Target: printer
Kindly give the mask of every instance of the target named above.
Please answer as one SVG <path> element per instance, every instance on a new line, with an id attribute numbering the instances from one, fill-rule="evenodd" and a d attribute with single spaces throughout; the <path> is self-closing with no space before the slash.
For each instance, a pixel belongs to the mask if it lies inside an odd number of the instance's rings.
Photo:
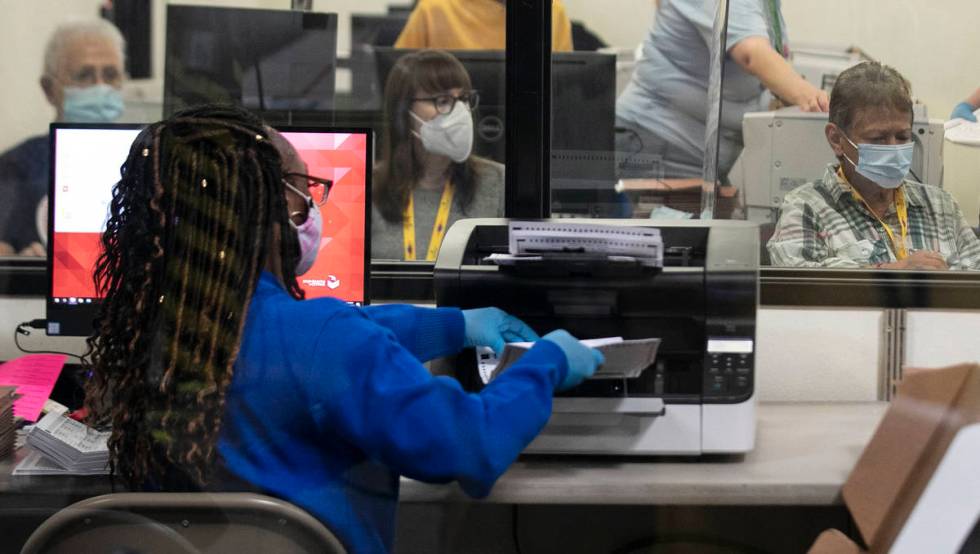
<path id="1" fill-rule="evenodd" d="M 663 267 L 647 267 L 620 261 L 578 261 L 564 257 L 547 258 L 533 264 L 499 265 L 491 258 L 509 253 L 508 219 L 463 219 L 453 225 L 445 237 L 434 268 L 434 285 L 437 304 L 465 309 L 493 305 L 521 318 L 541 335 L 561 327 L 581 339 L 615 337 L 626 339 L 661 338 L 654 363 L 635 378 L 589 379 L 574 389 L 555 395 L 551 420 L 525 453 L 624 455 L 687 455 L 743 453 L 753 449 L 755 434 L 755 346 L 759 253 L 758 225 L 744 221 L 714 220 L 574 220 L 583 223 L 630 227 L 656 227 L 662 236 Z M 467 390 L 476 391 L 484 386 L 473 349 L 467 349 L 456 359 L 455 376 Z M 573 220 L 560 219 L 549 221 L 567 223 Z"/>

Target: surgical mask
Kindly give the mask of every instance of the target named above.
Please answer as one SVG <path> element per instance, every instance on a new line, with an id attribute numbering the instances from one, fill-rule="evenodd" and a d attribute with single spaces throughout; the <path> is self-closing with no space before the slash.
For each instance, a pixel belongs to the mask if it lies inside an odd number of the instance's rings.
<path id="1" fill-rule="evenodd" d="M 310 206 L 307 220 L 298 226 L 290 220 L 291 226 L 296 230 L 300 248 L 300 257 L 295 268 L 295 274 L 298 276 L 303 275 L 311 269 L 317 257 L 321 241 L 322 233 L 322 218 L 319 207 L 315 206 Z"/>
<path id="2" fill-rule="evenodd" d="M 452 111 L 447 114 L 440 114 L 429 121 L 424 121 L 413 112 L 408 112 L 422 124 L 419 132 L 412 131 L 415 136 L 420 138 L 425 149 L 429 152 L 434 154 L 445 155 L 455 162 L 460 163 L 466 160 L 470 155 L 473 143 L 473 119 L 469 108 L 465 102 L 457 101 Z"/>
<path id="3" fill-rule="evenodd" d="M 845 155 L 845 159 L 853 165 L 859 174 L 886 189 L 895 189 L 900 186 L 911 169 L 914 153 L 914 143 L 895 145 L 856 144 L 845 135 L 845 139 L 858 150 L 858 164 Z"/>
<path id="4" fill-rule="evenodd" d="M 115 121 L 121 116 L 124 109 L 124 104 L 120 91 L 110 85 L 102 84 L 85 87 L 64 87 L 63 115 L 65 122 L 80 123 L 109 123 Z"/>

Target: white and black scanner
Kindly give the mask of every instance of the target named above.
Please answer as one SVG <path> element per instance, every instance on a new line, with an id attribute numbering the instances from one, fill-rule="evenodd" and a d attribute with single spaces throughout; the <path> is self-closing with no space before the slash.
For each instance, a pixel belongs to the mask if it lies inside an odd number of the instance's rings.
<path id="1" fill-rule="evenodd" d="M 662 243 L 662 264 L 654 266 L 619 255 L 603 258 L 592 255 L 576 256 L 574 251 L 530 256 L 528 263 L 498 263 L 493 259 L 510 255 L 508 219 L 466 219 L 454 224 L 445 238 L 435 265 L 435 294 L 438 305 L 471 308 L 494 305 L 520 318 L 542 335 L 561 327 L 579 338 L 661 339 L 654 362 L 636 376 L 593 378 L 555 398 L 551 420 L 526 453 L 625 455 L 688 455 L 745 453 L 753 448 L 755 436 L 755 343 L 759 252 L 758 225 L 742 221 L 550 220 L 559 225 L 594 224 L 617 227 L 650 227 L 658 229 Z M 484 384 L 472 349 L 456 359 L 456 376 L 467 390 L 479 390 Z"/>

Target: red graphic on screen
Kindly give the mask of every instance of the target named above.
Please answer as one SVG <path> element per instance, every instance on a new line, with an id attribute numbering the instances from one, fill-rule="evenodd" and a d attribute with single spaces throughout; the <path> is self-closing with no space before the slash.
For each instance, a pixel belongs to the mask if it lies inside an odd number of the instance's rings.
<path id="1" fill-rule="evenodd" d="M 283 134 L 296 149 L 308 168 L 308 174 L 333 180 L 333 184 L 326 203 L 320 208 L 324 223 L 320 249 L 314 266 L 298 279 L 308 298 L 328 296 L 351 302 L 363 302 L 365 297 L 366 173 L 368 169 L 367 135 L 361 134 L 312 132 L 306 133 L 288 132 Z M 56 298 L 97 298 L 93 277 L 95 265 L 101 249 L 101 229 L 96 232 L 54 232 L 52 257 L 53 280 L 52 296 Z"/>
<path id="2" fill-rule="evenodd" d="M 101 232 L 84 233 L 80 232 L 57 232 L 55 236 L 52 264 L 54 277 L 52 296 L 59 298 L 96 298 L 93 274 L 97 259 L 101 251 Z"/>
<path id="3" fill-rule="evenodd" d="M 309 271 L 298 279 L 308 298 L 328 296 L 348 301 L 361 302 L 365 296 L 365 261 L 366 207 L 367 136 L 363 134 L 287 132 L 283 134 L 295 148 L 307 166 L 308 175 L 330 179 L 334 182 L 326 203 L 320 208 L 324 223 L 320 249 L 315 263 Z"/>

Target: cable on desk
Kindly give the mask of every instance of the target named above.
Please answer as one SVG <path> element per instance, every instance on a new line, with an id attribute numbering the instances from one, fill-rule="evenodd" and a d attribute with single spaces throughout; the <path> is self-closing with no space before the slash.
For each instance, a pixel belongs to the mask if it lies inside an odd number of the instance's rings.
<path id="1" fill-rule="evenodd" d="M 67 352 L 46 350 L 29 350 L 25 348 L 20 344 L 19 339 L 20 335 L 28 336 L 32 335 L 30 329 L 44 329 L 47 321 L 43 319 L 34 319 L 34 320 L 23 322 L 17 325 L 14 332 L 14 342 L 16 347 L 22 352 L 29 354 L 54 354 L 63 355 L 75 358 L 84 362 L 83 356 Z"/>
<path id="2" fill-rule="evenodd" d="M 637 149 L 631 152 L 629 152 L 623 161 L 616 163 L 616 168 L 617 172 L 621 172 L 621 170 L 628 169 L 634 157 L 644 151 L 644 143 L 641 135 L 634 129 L 627 127 L 618 126 L 614 127 L 614 133 L 630 134 L 635 139 L 638 144 Z"/>

